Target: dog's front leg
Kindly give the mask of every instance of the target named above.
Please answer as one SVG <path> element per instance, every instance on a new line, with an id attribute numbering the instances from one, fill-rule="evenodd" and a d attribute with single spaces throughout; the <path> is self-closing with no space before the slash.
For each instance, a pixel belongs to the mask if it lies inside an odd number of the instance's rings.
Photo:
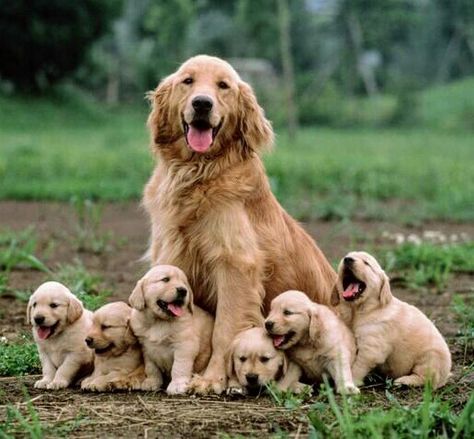
<path id="1" fill-rule="evenodd" d="M 73 381 L 80 369 L 83 364 L 83 359 L 74 355 L 68 355 L 64 361 L 61 365 L 57 370 L 55 375 L 53 381 L 46 386 L 47 389 L 53 390 L 62 389 L 68 387 Z"/>
<path id="2" fill-rule="evenodd" d="M 191 378 L 192 377 L 194 361 L 198 353 L 199 346 L 194 343 L 186 343 L 181 346 L 175 351 L 171 374 L 171 381 L 167 387 L 166 392 L 171 395 L 174 394 L 183 394 L 187 392 Z"/>
<path id="3" fill-rule="evenodd" d="M 53 380 L 55 376 L 56 372 L 56 368 L 52 362 L 47 354 L 39 350 L 40 357 L 42 366 L 42 379 L 35 382 L 34 387 L 40 389 L 45 389 Z"/>

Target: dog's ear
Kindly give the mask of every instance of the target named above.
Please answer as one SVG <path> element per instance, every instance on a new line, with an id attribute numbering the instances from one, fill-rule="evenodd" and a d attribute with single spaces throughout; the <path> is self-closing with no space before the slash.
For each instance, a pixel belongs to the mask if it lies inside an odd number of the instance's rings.
<path id="1" fill-rule="evenodd" d="M 68 307 L 67 312 L 67 320 L 69 324 L 73 323 L 74 322 L 80 318 L 83 313 L 83 306 L 81 302 L 72 293 L 69 297 Z"/>
<path id="2" fill-rule="evenodd" d="M 189 297 L 188 306 L 187 306 L 190 313 L 193 314 L 194 310 L 194 295 L 189 283 L 185 283 L 187 284 L 188 292 Z"/>
<path id="3" fill-rule="evenodd" d="M 285 353 L 281 352 L 282 361 L 279 366 L 277 371 L 273 379 L 276 382 L 280 381 L 287 373 L 288 369 L 288 361 L 287 357 Z"/>
<path id="4" fill-rule="evenodd" d="M 128 299 L 130 306 L 140 311 L 144 310 L 145 306 L 145 301 L 143 287 L 144 280 L 140 279 L 137 283 L 131 294 Z"/>
<path id="5" fill-rule="evenodd" d="M 173 125 L 171 122 L 171 111 L 170 102 L 173 80 L 173 76 L 171 75 L 161 81 L 156 89 L 147 93 L 147 97 L 151 104 L 152 110 L 148 118 L 147 125 L 150 131 L 152 146 L 157 147 L 165 146 L 174 142 L 176 137 L 173 133 Z"/>
<path id="6" fill-rule="evenodd" d="M 236 374 L 234 364 L 233 356 L 237 341 L 236 342 L 237 338 L 235 338 L 232 342 L 227 350 L 225 355 L 226 373 L 227 377 L 230 379 L 236 376 Z"/>
<path id="7" fill-rule="evenodd" d="M 383 272 L 382 278 L 382 282 L 380 291 L 379 300 L 381 305 L 384 306 L 388 305 L 391 301 L 393 297 L 392 293 L 391 292 L 390 284 L 388 276 L 384 273 Z"/>
<path id="8" fill-rule="evenodd" d="M 244 150 L 249 150 L 258 151 L 266 147 L 271 148 L 274 136 L 270 122 L 265 117 L 264 111 L 259 105 L 256 99 L 254 92 L 248 84 L 241 82 L 239 86 L 238 111 L 237 134 L 242 141 Z"/>
<path id="9" fill-rule="evenodd" d="M 312 306 L 309 310 L 308 312 L 309 316 L 309 336 L 312 341 L 316 340 L 317 336 L 320 331 L 321 322 L 319 314 L 317 309 L 316 306 Z"/>
<path id="10" fill-rule="evenodd" d="M 27 305 L 26 316 L 27 324 L 30 325 L 31 323 L 31 312 L 33 301 L 33 295 L 31 295 Z"/>
<path id="11" fill-rule="evenodd" d="M 340 302 L 340 297 L 338 285 L 338 282 L 336 282 L 331 292 L 330 302 L 331 306 L 336 307 Z"/>

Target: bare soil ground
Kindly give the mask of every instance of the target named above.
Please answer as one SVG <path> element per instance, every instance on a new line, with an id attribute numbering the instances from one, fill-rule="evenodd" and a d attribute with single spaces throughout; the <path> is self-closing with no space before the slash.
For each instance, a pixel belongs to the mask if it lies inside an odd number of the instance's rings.
<path id="1" fill-rule="evenodd" d="M 56 392 L 37 391 L 33 388 L 34 377 L 0 378 L 0 407 L 0 423 L 5 416 L 7 403 L 26 411 L 25 390 L 30 396 L 42 422 L 51 427 L 51 436 L 66 435 L 77 437 L 210 437 L 228 434 L 260 437 L 286 431 L 292 436 L 307 435 L 308 424 L 305 418 L 309 403 L 294 411 L 278 407 L 266 396 L 247 398 L 212 397 L 200 398 L 189 397 L 171 398 L 159 393 L 124 392 L 101 394 L 85 394 L 75 389 Z M 104 285 L 113 292 L 110 300 L 126 300 L 136 280 L 146 270 L 146 263 L 139 261 L 146 249 L 148 237 L 148 224 L 144 213 L 137 203 L 104 205 L 100 229 L 102 233 L 112 233 L 109 248 L 101 254 L 78 252 L 75 247 L 77 220 L 74 210 L 67 204 L 50 203 L 0 202 L 0 230 L 20 231 L 32 226 L 37 231 L 38 243 L 36 255 L 52 269 L 58 264 L 71 263 L 78 259 L 92 272 L 102 275 Z M 466 353 L 461 347 L 457 336 L 459 327 L 451 308 L 452 293 L 472 295 L 474 288 L 474 275 L 459 275 L 454 278 L 442 292 L 426 289 L 409 290 L 394 282 L 393 287 L 395 295 L 418 306 L 435 322 L 447 339 L 453 353 L 454 366 L 455 404 L 460 409 L 473 389 L 473 376 L 465 373 L 467 364 Z M 383 232 L 419 233 L 425 230 L 438 230 L 447 234 L 464 233 L 474 238 L 474 224 L 430 223 L 409 228 L 392 223 L 370 222 L 317 222 L 304 225 L 332 261 L 338 261 L 349 249 L 366 249 L 373 251 L 391 245 L 383 236 Z M 1 296 L 0 301 L 0 335 L 12 341 L 29 329 L 25 321 L 25 304 L 8 296 Z M 46 278 L 45 273 L 26 269 L 12 271 L 9 276 L 9 289 L 32 290 Z M 383 404 L 383 385 L 365 390 L 375 395 L 374 404 Z M 422 392 L 410 390 L 400 394 L 408 399 L 420 400 Z"/>

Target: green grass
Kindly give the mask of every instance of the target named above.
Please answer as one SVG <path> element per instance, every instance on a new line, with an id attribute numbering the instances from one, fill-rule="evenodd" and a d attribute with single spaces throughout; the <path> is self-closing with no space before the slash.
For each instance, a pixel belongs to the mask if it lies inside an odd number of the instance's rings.
<path id="1" fill-rule="evenodd" d="M 0 376 L 17 376 L 29 374 L 36 374 L 41 372 L 41 367 L 36 345 L 26 337 L 23 343 L 7 344 L 9 343 L 0 343 Z"/>

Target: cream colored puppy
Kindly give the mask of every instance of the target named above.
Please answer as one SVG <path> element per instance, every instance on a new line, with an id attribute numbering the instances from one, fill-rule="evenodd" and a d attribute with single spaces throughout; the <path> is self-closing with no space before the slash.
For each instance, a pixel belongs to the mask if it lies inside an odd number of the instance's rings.
<path id="1" fill-rule="evenodd" d="M 301 370 L 299 366 L 288 360 L 284 352 L 276 349 L 273 345 L 272 339 L 268 335 L 264 328 L 256 327 L 240 332 L 231 344 L 227 357 L 227 375 L 229 379 L 228 392 L 232 394 L 242 394 L 259 392 L 265 385 L 273 381 L 280 390 L 291 390 L 297 393 L 301 392 L 306 386 L 298 381 L 301 375 Z"/>
<path id="2" fill-rule="evenodd" d="M 340 301 L 339 308 L 343 319 L 355 334 L 358 351 L 352 371 L 355 382 L 362 382 L 364 378 L 372 369 L 379 367 L 383 373 L 395 379 L 396 385 L 421 386 L 430 378 L 435 388 L 443 386 L 450 375 L 451 357 L 447 344 L 432 322 L 417 308 L 399 300 L 392 295 L 388 278 L 374 257 L 364 252 L 351 252 L 345 256 L 339 265 L 337 283 L 334 298 L 334 304 Z"/>
<path id="3" fill-rule="evenodd" d="M 193 295 L 186 276 L 183 271 L 174 266 L 166 265 L 158 265 L 149 270 L 138 282 L 129 299 L 130 304 L 133 308 L 131 319 L 132 330 L 139 340 L 143 348 L 146 378 L 141 387 L 144 390 L 158 390 L 163 384 L 163 373 L 171 376 L 171 381 L 166 390 L 168 394 L 181 394 L 187 392 L 193 372 L 199 373 L 204 370 L 208 363 L 211 353 L 211 340 L 213 328 L 213 317 L 198 307 L 193 305 Z"/>
<path id="4" fill-rule="evenodd" d="M 321 380 L 323 373 L 329 373 L 336 385 L 336 390 L 340 393 L 359 393 L 359 389 L 354 385 L 351 372 L 351 365 L 354 360 L 356 351 L 354 337 L 346 326 L 329 307 L 314 303 L 303 293 L 299 291 L 288 291 L 279 295 L 272 301 L 270 312 L 265 322 L 265 327 L 272 338 L 274 346 L 278 349 L 286 350 L 289 358 L 297 363 L 303 370 L 309 380 Z"/>
<path id="5" fill-rule="evenodd" d="M 94 312 L 92 325 L 85 340 L 88 346 L 95 351 L 94 370 L 93 374 L 81 382 L 81 388 L 85 390 L 98 391 L 103 391 L 115 389 L 139 389 L 145 377 L 143 358 L 141 348 L 130 327 L 130 320 L 132 309 L 124 302 L 115 302 L 104 305 Z"/>
<path id="6" fill-rule="evenodd" d="M 43 378 L 35 383 L 35 388 L 58 389 L 65 388 L 74 383 L 75 379 L 79 378 L 92 369 L 93 361 L 93 352 L 86 346 L 85 339 L 92 323 L 92 313 L 84 309 L 80 300 L 63 285 L 57 282 L 45 282 L 31 295 L 27 308 L 27 318 L 33 326 L 33 335 L 37 345 L 42 366 Z"/>

